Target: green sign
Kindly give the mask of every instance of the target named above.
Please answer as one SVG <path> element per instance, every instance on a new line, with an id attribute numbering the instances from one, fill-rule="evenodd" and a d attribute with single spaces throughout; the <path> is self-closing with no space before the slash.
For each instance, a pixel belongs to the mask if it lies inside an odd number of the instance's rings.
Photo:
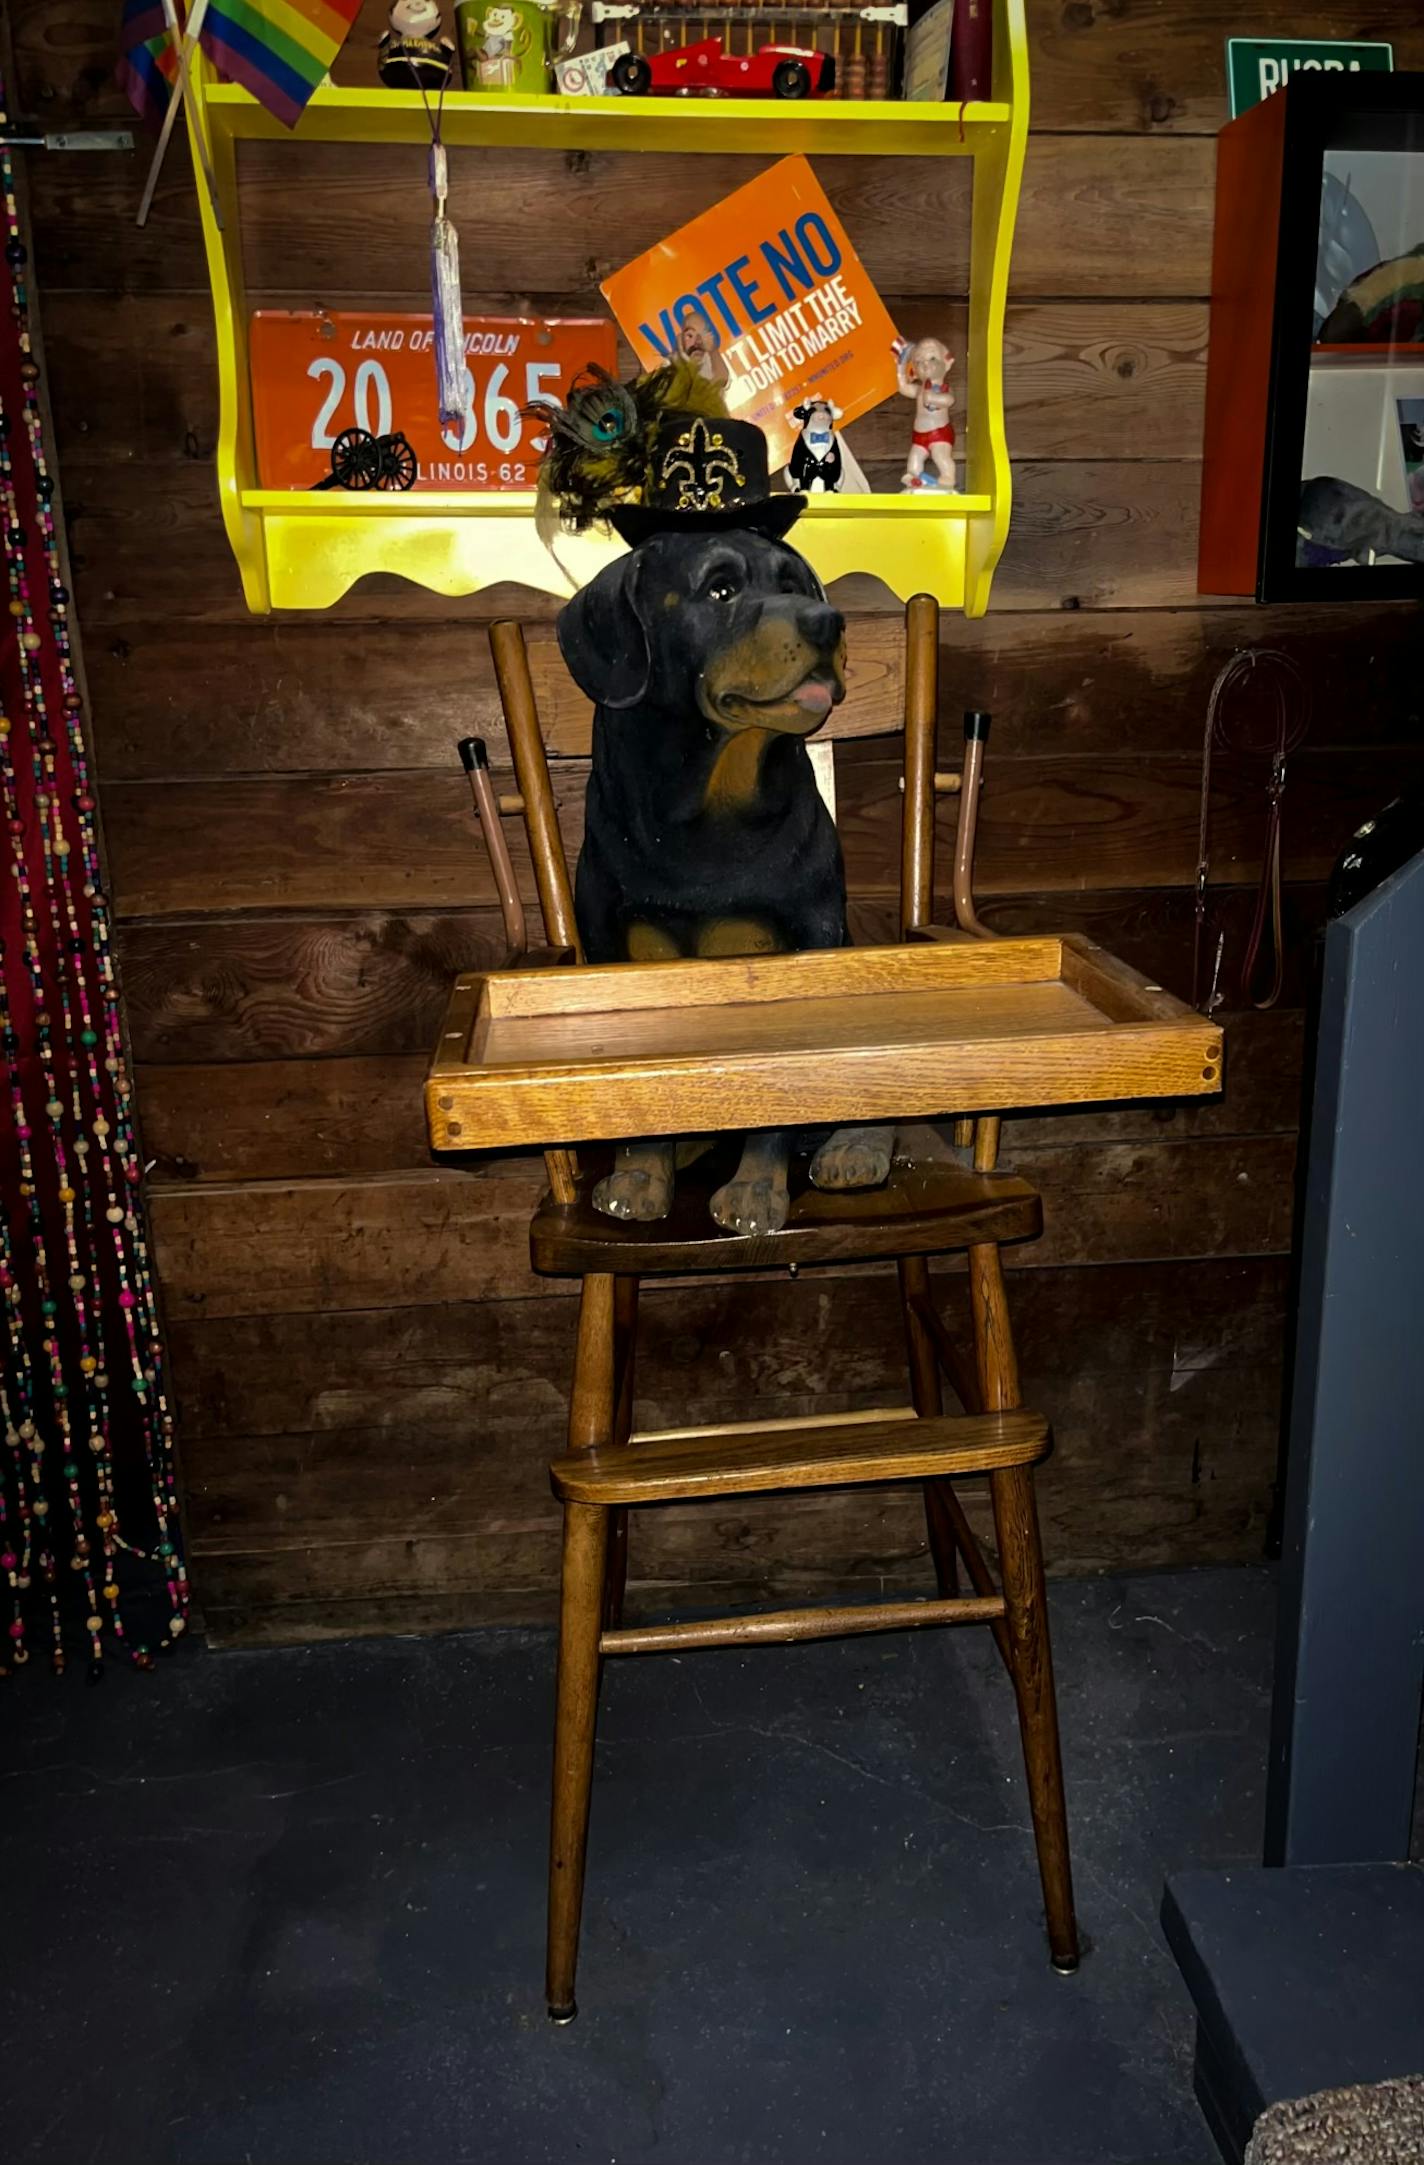
<path id="1" fill-rule="evenodd" d="M 1293 75 L 1302 72 L 1393 72 L 1393 50 L 1387 43 L 1300 40 L 1271 38 L 1233 38 L 1226 41 L 1231 118 L 1235 118 L 1283 87 Z"/>

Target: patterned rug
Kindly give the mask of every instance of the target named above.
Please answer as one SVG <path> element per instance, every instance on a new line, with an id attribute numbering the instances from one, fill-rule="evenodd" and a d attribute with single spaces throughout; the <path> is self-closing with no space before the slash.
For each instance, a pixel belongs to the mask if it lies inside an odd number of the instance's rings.
<path id="1" fill-rule="evenodd" d="M 1270 2106 L 1256 2123 L 1243 2165 L 1420 2165 L 1424 2158 L 1424 2076 L 1332 2090 Z"/>

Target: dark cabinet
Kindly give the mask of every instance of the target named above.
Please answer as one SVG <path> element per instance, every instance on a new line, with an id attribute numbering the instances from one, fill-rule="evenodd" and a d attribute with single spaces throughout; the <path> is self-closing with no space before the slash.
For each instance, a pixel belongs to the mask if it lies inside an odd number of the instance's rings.
<path id="1" fill-rule="evenodd" d="M 1301 76 L 1227 126 L 1219 137 L 1198 587 L 1204 593 L 1253 595 L 1259 600 L 1424 597 L 1424 75 L 1321 73 Z"/>

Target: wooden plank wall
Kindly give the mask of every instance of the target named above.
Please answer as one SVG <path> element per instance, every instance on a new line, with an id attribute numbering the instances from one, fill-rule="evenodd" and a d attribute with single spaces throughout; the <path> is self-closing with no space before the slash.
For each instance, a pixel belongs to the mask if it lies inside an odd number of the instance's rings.
<path id="1" fill-rule="evenodd" d="M 133 226 L 143 159 L 51 156 L 31 161 L 37 259 L 126 988 L 178 1398 L 196 1584 L 214 1635 L 248 1640 L 549 1615 L 556 1531 L 541 1465 L 559 1433 L 574 1311 L 567 1293 L 527 1275 L 524 1234 L 538 1167 L 519 1159 L 467 1173 L 428 1163 L 416 1088 L 451 971 L 497 955 L 497 925 L 452 741 L 497 722 L 483 623 L 513 609 L 547 621 L 551 604 L 505 591 L 460 603 L 374 581 L 321 620 L 248 618 L 214 504 L 214 356 L 189 173 L 175 154 L 145 233 Z M 1223 1101 L 1021 1123 L 1011 1154 L 1044 1188 L 1049 1230 L 1013 1279 L 1028 1394 L 1054 1418 L 1061 1447 L 1042 1488 L 1055 1569 L 1249 1557 L 1259 1552 L 1275 1444 L 1305 955 L 1328 867 L 1354 823 L 1420 769 L 1418 615 L 1408 607 L 1270 611 L 1198 603 L 1194 564 L 1215 130 L 1223 123 L 1223 37 L 1245 26 L 1227 0 L 1030 0 L 1034 119 L 1008 329 L 1017 508 L 989 619 L 945 627 L 945 751 L 966 703 L 997 714 L 980 854 L 985 914 L 1001 929 L 1081 927 L 1186 990 L 1204 700 L 1220 661 L 1244 641 L 1278 643 L 1301 659 L 1317 695 L 1311 743 L 1292 766 L 1285 846 L 1293 969 L 1280 1013 L 1233 1013 Z M 883 1394 L 900 1360 L 891 1285 L 879 1274 L 658 1290 L 647 1299 L 646 1414 L 846 1408 Z M 470 300 L 588 308 L 602 274 L 743 179 L 756 160 L 462 155 L 453 162 Z M 336 305 L 423 295 L 426 204 L 419 154 L 279 149 L 251 152 L 246 236 L 254 301 Z M 636 1600 L 831 1592 L 923 1580 L 916 1510 L 859 1496 L 784 1510 L 724 1507 L 635 1529 Z M 958 163 L 823 161 L 822 176 L 900 322 L 913 331 L 962 322 L 967 172 Z M 21 109 L 49 124 L 118 117 L 107 0 L 11 0 Z M 895 884 L 896 772 L 882 742 L 850 747 L 841 778 L 858 927 L 884 928 Z M 1238 961 L 1263 824 L 1258 775 L 1221 763 L 1213 813 L 1217 906 Z M 1424 66 L 1418 0 L 1379 0 L 1368 16 L 1315 0 L 1262 0 L 1251 29 L 1392 38 L 1400 65 Z M 862 458 L 893 473 L 903 416 L 888 408 L 859 432 Z M 349 64 L 369 73 L 370 8 Z M 868 581 L 853 605 L 884 610 Z"/>

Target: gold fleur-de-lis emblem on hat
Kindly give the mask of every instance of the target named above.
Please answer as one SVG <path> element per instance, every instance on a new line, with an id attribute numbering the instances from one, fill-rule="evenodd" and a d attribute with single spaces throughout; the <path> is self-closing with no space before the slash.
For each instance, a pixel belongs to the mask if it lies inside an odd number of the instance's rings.
<path id="1" fill-rule="evenodd" d="M 741 490 L 747 485 L 734 451 L 723 436 L 700 416 L 683 429 L 664 455 L 659 472 L 659 485 L 665 489 L 675 485 L 678 492 L 674 508 L 680 511 L 720 510 L 723 506 L 725 486 L 729 483 Z"/>

